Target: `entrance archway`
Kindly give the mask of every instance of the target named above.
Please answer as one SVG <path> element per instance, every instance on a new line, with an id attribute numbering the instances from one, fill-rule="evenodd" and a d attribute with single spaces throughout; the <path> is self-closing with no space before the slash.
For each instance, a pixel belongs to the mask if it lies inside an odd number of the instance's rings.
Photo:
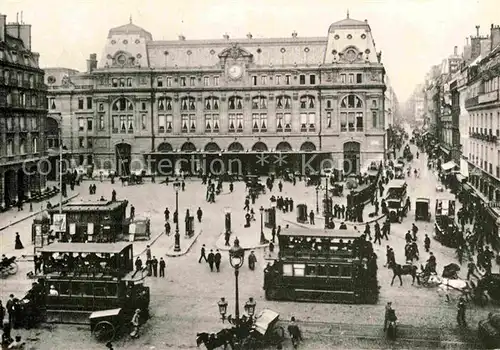
<path id="1" fill-rule="evenodd" d="M 278 143 L 276 147 L 276 151 L 281 152 L 290 152 L 292 151 L 292 147 L 291 146 L 288 142 L 283 141 L 279 143 Z"/>
<path id="2" fill-rule="evenodd" d="M 233 152 L 243 152 L 244 150 L 244 148 L 242 144 L 238 142 L 232 142 L 228 147 L 228 151 Z"/>
<path id="3" fill-rule="evenodd" d="M 157 149 L 158 152 L 172 152 L 173 150 L 173 148 L 171 144 L 167 142 L 164 142 L 160 144 Z"/>
<path id="4" fill-rule="evenodd" d="M 116 160 L 117 174 L 121 176 L 126 176 L 130 175 L 131 155 L 131 145 L 124 143 L 118 143 L 115 148 L 116 156 Z"/>
<path id="5" fill-rule="evenodd" d="M 345 143 L 343 147 L 344 169 L 344 175 L 355 174 L 359 173 L 360 153 L 360 143 L 351 141 Z"/>
<path id="6" fill-rule="evenodd" d="M 13 170 L 9 170 L 4 173 L 4 202 L 6 207 L 9 207 L 13 205 L 15 200 L 15 180 L 16 174 Z"/>
<path id="7" fill-rule="evenodd" d="M 196 151 L 196 147 L 193 143 L 189 142 L 186 142 L 182 145 L 181 150 L 181 151 L 186 152 L 194 152 Z"/>
<path id="8" fill-rule="evenodd" d="M 316 146 L 311 142 L 307 141 L 303 143 L 300 148 L 300 151 L 307 152 L 312 152 L 316 150 Z"/>
<path id="9" fill-rule="evenodd" d="M 26 199 L 25 192 L 24 192 L 26 187 L 30 185 L 29 184 L 22 168 L 17 171 L 17 191 L 18 201 L 23 201 Z"/>
<path id="10" fill-rule="evenodd" d="M 264 152 L 268 151 L 267 145 L 265 143 L 258 141 L 260 142 L 255 143 L 252 148 L 252 151 L 260 152 Z"/>

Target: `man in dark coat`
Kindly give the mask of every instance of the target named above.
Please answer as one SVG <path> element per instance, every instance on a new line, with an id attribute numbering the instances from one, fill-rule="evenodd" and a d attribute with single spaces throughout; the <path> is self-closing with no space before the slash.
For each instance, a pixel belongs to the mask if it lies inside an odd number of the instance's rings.
<path id="1" fill-rule="evenodd" d="M 151 263 L 153 272 L 153 276 L 156 277 L 158 277 L 158 261 L 155 256 L 154 258 L 153 256 L 153 260 L 152 258 Z"/>
<path id="2" fill-rule="evenodd" d="M 201 223 L 203 214 L 203 210 L 202 212 L 201 207 L 199 207 L 197 211 L 197 217 L 199 222 Z"/>
<path id="3" fill-rule="evenodd" d="M 199 260 L 198 262 L 201 263 L 201 260 L 204 259 L 206 263 L 207 261 L 207 260 L 205 248 L 205 244 L 203 244 L 201 248 Z"/>
<path id="4" fill-rule="evenodd" d="M 425 251 L 428 252 L 429 252 L 430 248 L 431 241 L 427 234 L 425 234 L 424 245 Z"/>
<path id="5" fill-rule="evenodd" d="M 159 263 L 159 277 L 165 277 L 165 272 L 166 264 L 163 258 L 164 257 L 161 257 Z"/>
<path id="6" fill-rule="evenodd" d="M 208 254 L 207 261 L 209 265 L 211 271 L 213 272 L 213 269 L 215 260 L 215 256 L 212 249 L 211 251 L 210 249 L 210 253 Z"/>
<path id="7" fill-rule="evenodd" d="M 137 257 L 135 264 L 136 270 L 138 271 L 142 269 L 142 259 L 141 261 L 140 257 Z"/>
<path id="8" fill-rule="evenodd" d="M 164 212 L 165 217 L 165 221 L 169 221 L 170 212 L 168 208 L 169 207 L 167 207 Z"/>
<path id="9" fill-rule="evenodd" d="M 214 258 L 215 265 L 217 272 L 220 272 L 221 256 L 221 255 L 218 249 L 216 251 L 216 255 L 215 253 Z"/>
<path id="10" fill-rule="evenodd" d="M 8 313 L 8 319 L 11 326 L 14 327 L 15 323 L 15 306 L 14 295 L 12 294 L 10 294 L 9 299 L 6 304 L 6 308 Z"/>

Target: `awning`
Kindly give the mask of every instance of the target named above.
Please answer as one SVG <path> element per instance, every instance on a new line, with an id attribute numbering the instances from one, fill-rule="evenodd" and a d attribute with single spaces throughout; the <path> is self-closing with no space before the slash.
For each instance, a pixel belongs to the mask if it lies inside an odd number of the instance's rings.
<path id="1" fill-rule="evenodd" d="M 444 153 L 449 154 L 450 154 L 450 150 L 446 149 L 443 145 L 440 145 L 440 148 Z"/>
<path id="2" fill-rule="evenodd" d="M 463 177 L 468 178 L 469 176 L 469 171 L 468 166 L 469 168 L 468 162 L 464 159 L 460 159 L 460 173 Z"/>
<path id="3" fill-rule="evenodd" d="M 455 162 L 454 161 L 450 161 L 441 165 L 442 169 L 442 170 L 447 171 L 452 169 L 457 166 Z"/>
<path id="4" fill-rule="evenodd" d="M 463 174 L 457 173 L 455 175 L 457 180 L 461 183 L 467 180 L 467 178 L 462 175 Z"/>

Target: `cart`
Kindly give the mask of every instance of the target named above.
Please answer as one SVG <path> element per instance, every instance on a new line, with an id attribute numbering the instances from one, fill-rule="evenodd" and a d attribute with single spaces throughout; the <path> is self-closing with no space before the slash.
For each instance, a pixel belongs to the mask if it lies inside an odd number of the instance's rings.
<path id="1" fill-rule="evenodd" d="M 89 316 L 92 335 L 100 342 L 109 342 L 113 340 L 116 336 L 118 332 L 123 325 L 124 316 L 122 315 L 122 311 L 121 307 L 116 309 L 112 309 L 94 312 Z"/>
<path id="2" fill-rule="evenodd" d="M 277 325 L 279 318 L 279 314 L 276 312 L 269 309 L 264 309 L 260 314 L 255 317 L 254 324 L 248 336 L 242 341 L 242 349 L 253 349 L 262 348 L 270 345 L 275 346 L 283 342 L 285 335 L 285 331 L 283 327 Z"/>
<path id="3" fill-rule="evenodd" d="M 430 221 L 431 217 L 430 210 L 429 211 L 430 203 L 430 199 L 426 198 L 417 198 L 415 204 L 415 221 L 420 220 Z"/>

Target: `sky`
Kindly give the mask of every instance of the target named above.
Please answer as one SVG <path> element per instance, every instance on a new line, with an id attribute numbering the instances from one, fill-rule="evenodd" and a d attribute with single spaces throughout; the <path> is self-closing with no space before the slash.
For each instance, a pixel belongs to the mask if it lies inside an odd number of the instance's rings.
<path id="1" fill-rule="evenodd" d="M 481 35 L 489 34 L 491 24 L 500 24 L 499 0 L 176 0 L 1 0 L 0 13 L 7 15 L 7 22 L 16 21 L 16 14 L 22 11 L 24 23 L 32 25 L 32 49 L 41 54 L 40 67 L 65 67 L 85 71 L 88 54 L 95 53 L 100 57 L 110 28 L 128 23 L 131 15 L 134 23 L 152 33 L 154 40 L 176 40 L 179 34 L 185 35 L 187 39 L 219 39 L 226 32 L 233 38 L 244 38 L 249 31 L 256 37 L 289 37 L 294 30 L 302 37 L 326 36 L 331 23 L 344 19 L 348 9 L 351 18 L 361 20 L 367 19 L 371 27 L 377 50 L 382 52 L 382 60 L 400 102 L 404 102 L 410 96 L 416 85 L 423 82 L 426 73 L 432 66 L 453 53 L 454 46 L 458 46 L 461 53 L 465 42 L 465 38 L 476 33 L 475 25 L 480 25 Z"/>

